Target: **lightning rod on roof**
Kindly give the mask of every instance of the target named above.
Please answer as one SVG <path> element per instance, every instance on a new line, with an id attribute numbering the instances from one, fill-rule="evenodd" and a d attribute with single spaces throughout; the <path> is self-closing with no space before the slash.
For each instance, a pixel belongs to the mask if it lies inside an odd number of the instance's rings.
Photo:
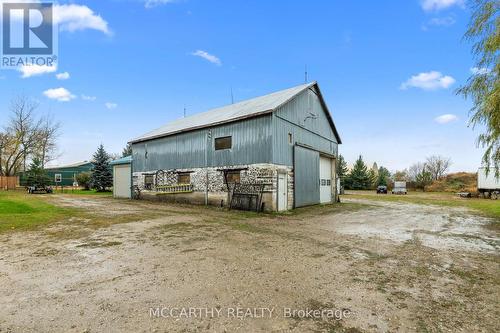
<path id="1" fill-rule="evenodd" d="M 184 104 L 183 111 L 183 115 L 185 119 L 186 116 L 186 107 Z"/>
<path id="2" fill-rule="evenodd" d="M 234 104 L 234 99 L 232 87 L 230 87 L 231 100 L 231 104 Z"/>
<path id="3" fill-rule="evenodd" d="M 307 67 L 307 63 L 305 66 L 305 74 L 304 72 L 305 76 L 305 82 L 303 83 L 307 83 L 308 81 L 308 76 Z"/>

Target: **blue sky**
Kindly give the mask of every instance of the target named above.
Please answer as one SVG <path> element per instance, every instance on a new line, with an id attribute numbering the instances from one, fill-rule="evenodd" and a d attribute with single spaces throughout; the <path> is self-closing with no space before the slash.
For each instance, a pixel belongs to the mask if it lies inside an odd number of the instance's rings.
<path id="1" fill-rule="evenodd" d="M 188 115 L 230 103 L 232 90 L 236 102 L 303 83 L 306 63 L 310 79 L 318 82 L 343 140 L 340 150 L 350 164 L 360 153 L 369 164 L 375 161 L 391 170 L 402 169 L 435 153 L 453 158 L 452 171 L 474 171 L 480 163 L 482 152 L 475 144 L 477 133 L 467 126 L 470 103 L 455 95 L 455 89 L 466 81 L 474 64 L 469 45 L 461 40 L 470 14 L 461 0 L 309 1 L 180 0 L 176 1 L 104 0 L 58 2 L 57 15 L 60 24 L 58 69 L 0 70 L 0 126 L 7 122 L 9 101 L 17 95 L 24 94 L 39 101 L 39 114 L 49 113 L 62 124 L 59 148 L 61 156 L 53 163 L 68 163 L 89 159 L 99 143 L 103 143 L 109 152 L 119 153 L 128 140 L 183 115 L 184 105 Z"/>

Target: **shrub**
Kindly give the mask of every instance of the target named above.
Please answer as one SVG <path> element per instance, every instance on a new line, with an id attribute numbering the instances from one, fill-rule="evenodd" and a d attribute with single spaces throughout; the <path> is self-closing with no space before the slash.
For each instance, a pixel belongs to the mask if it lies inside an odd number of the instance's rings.
<path id="1" fill-rule="evenodd" d="M 76 180 L 79 186 L 83 187 L 86 190 L 90 190 L 91 185 L 90 183 L 91 177 L 91 173 L 89 172 L 83 172 L 78 174 L 77 173 Z"/>

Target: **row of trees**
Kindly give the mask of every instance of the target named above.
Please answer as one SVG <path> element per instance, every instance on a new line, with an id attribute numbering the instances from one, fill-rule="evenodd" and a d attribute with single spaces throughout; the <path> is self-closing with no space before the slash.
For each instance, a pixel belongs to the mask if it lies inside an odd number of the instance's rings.
<path id="1" fill-rule="evenodd" d="M 39 104 L 22 95 L 12 100 L 10 107 L 11 116 L 6 126 L 0 132 L 0 176 L 13 176 L 21 171 L 25 171 L 28 163 L 36 158 L 43 168 L 46 163 L 56 158 L 56 144 L 59 133 L 60 125 L 50 116 L 37 117 L 35 112 Z"/>
<path id="2" fill-rule="evenodd" d="M 358 158 L 350 171 L 345 160 L 342 155 L 339 155 L 337 167 L 342 186 L 347 189 L 363 190 L 364 189 L 373 189 L 380 185 L 387 186 L 396 181 L 403 181 L 410 182 L 410 186 L 425 191 L 425 187 L 429 185 L 435 180 L 437 180 L 445 176 L 451 165 L 451 159 L 435 155 L 429 157 L 423 162 L 419 162 L 414 164 L 407 169 L 397 171 L 392 174 L 388 169 L 382 166 L 378 167 L 376 162 L 370 169 L 365 163 L 361 155 Z"/>
<path id="3" fill-rule="evenodd" d="M 363 160 L 361 154 L 354 164 L 352 169 L 349 171 L 345 160 L 342 155 L 339 156 L 337 167 L 341 183 L 346 189 L 371 189 L 381 185 L 388 186 L 391 179 L 391 174 L 388 169 L 382 166 L 378 167 L 377 163 L 373 164 L 372 168 L 369 169 Z"/>

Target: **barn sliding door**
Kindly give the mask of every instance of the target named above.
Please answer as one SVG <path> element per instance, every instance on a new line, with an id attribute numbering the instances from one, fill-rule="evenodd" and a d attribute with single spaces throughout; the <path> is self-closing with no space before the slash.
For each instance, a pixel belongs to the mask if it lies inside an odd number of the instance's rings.
<path id="1" fill-rule="evenodd" d="M 311 150 L 301 146 L 294 146 L 294 187 L 295 207 L 308 206 L 306 205 L 318 204 L 320 201 L 319 167 L 320 159 L 318 151 Z"/>

